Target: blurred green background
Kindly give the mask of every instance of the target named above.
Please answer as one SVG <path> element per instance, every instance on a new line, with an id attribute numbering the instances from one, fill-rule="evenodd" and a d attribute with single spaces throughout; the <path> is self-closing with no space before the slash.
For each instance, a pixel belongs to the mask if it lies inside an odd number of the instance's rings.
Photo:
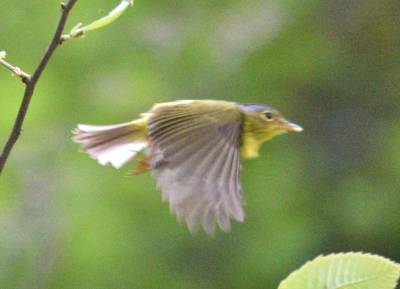
<path id="1" fill-rule="evenodd" d="M 293 270 L 316 255 L 342 251 L 363 251 L 380 254 L 400 262 L 400 97 L 400 0 L 284 0 L 280 1 L 194 0 L 137 0 L 134 6 L 112 25 L 88 35 L 85 39 L 72 41 L 59 48 L 39 83 L 20 138 L 0 180 L 0 288 L 273 288 Z M 101 166 L 81 152 L 70 139 L 72 130 L 77 123 L 107 124 L 127 121 L 150 108 L 153 103 L 182 99 L 207 99 L 224 99 L 242 102 L 259 102 L 273 105 L 306 129 L 303 133 L 281 136 L 264 145 L 260 159 L 245 161 L 242 177 L 245 192 L 247 218 L 243 224 L 234 224 L 231 234 L 217 233 L 214 238 L 199 234 L 191 236 L 185 226 L 177 224 L 166 203 L 162 203 L 151 174 L 127 177 L 128 167 L 120 170 Z M 7 50 L 9 61 L 30 72 L 36 64 L 53 32 L 59 13 L 59 2 L 54 0 L 11 1 L 1 0 L 0 50 Z M 6 70 L 0 67 L 0 138 L 2 146 L 12 126 L 24 86 Z M 68 22 L 67 29 L 79 22 L 87 23 L 107 13 L 119 0 L 78 1 Z"/>

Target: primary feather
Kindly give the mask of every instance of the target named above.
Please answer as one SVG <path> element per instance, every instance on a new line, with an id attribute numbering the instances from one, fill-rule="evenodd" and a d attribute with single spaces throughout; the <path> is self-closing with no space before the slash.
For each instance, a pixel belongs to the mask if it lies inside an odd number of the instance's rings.
<path id="1" fill-rule="evenodd" d="M 190 230 L 195 231 L 200 223 L 207 233 L 212 233 L 216 222 L 223 231 L 230 231 L 230 218 L 241 222 L 245 219 L 242 206 L 242 195 L 240 183 L 240 138 L 241 114 L 236 106 L 217 103 L 213 106 L 205 108 L 197 107 L 193 102 L 190 106 L 186 104 L 176 105 L 160 105 L 154 108 L 148 122 L 149 131 L 151 164 L 157 178 L 157 182 L 163 193 L 164 198 L 169 201 L 171 209 L 175 211 L 178 217 L 185 219 Z"/>

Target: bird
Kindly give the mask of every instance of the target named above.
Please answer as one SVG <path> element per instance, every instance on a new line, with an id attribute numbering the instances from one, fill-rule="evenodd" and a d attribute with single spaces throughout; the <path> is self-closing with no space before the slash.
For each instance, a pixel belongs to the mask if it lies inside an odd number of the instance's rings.
<path id="1" fill-rule="evenodd" d="M 240 103 L 222 100 L 180 100 L 155 104 L 149 111 L 141 114 L 139 118 L 124 123 L 111 125 L 89 125 L 79 124 L 73 131 L 73 141 L 80 145 L 81 149 L 103 165 L 109 164 L 118 169 L 132 159 L 136 160 L 138 166 L 130 172 L 134 175 L 151 170 L 156 178 L 158 188 L 161 190 L 163 200 L 168 202 L 171 210 L 175 213 L 178 220 L 184 220 L 190 232 L 197 232 L 200 226 L 208 235 L 213 235 L 216 225 L 224 232 L 231 231 L 231 219 L 243 223 L 245 216 L 243 207 L 244 201 L 241 183 L 241 159 L 258 158 L 261 145 L 275 136 L 288 132 L 302 132 L 302 127 L 285 119 L 279 111 L 268 105 L 252 103 Z"/>

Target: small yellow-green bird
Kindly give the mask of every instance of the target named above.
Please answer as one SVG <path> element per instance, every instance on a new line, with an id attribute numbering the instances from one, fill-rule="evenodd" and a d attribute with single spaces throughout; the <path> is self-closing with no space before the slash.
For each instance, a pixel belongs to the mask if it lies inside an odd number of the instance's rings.
<path id="1" fill-rule="evenodd" d="M 130 122 L 120 124 L 104 126 L 80 125 L 74 130 L 74 141 L 80 144 L 82 148 L 102 165 L 110 164 L 118 168 L 137 155 L 138 165 L 133 174 L 153 170 L 164 200 L 168 201 L 172 210 L 176 213 L 178 219 L 185 219 L 190 231 L 195 231 L 201 224 L 206 233 L 213 234 L 216 222 L 223 231 L 228 232 L 231 226 L 230 218 L 242 223 L 244 219 L 242 190 L 240 180 L 241 158 L 253 158 L 258 156 L 260 145 L 275 136 L 287 132 L 302 132 L 301 127 L 287 120 L 275 109 L 269 106 L 260 104 L 247 104 L 218 100 L 183 100 L 157 104 L 139 118 Z"/>

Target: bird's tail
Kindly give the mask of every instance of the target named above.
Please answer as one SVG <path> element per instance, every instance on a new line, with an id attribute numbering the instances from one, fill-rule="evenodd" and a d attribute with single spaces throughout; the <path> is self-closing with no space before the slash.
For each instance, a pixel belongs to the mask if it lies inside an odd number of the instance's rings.
<path id="1" fill-rule="evenodd" d="M 103 126 L 85 125 L 80 124 L 73 132 L 73 140 L 77 143 L 81 145 L 82 149 L 101 164 L 104 165 L 111 163 L 115 168 L 119 168 L 136 155 L 136 154 L 147 146 L 147 136 L 145 124 L 140 118 L 139 120 L 120 124 Z"/>

